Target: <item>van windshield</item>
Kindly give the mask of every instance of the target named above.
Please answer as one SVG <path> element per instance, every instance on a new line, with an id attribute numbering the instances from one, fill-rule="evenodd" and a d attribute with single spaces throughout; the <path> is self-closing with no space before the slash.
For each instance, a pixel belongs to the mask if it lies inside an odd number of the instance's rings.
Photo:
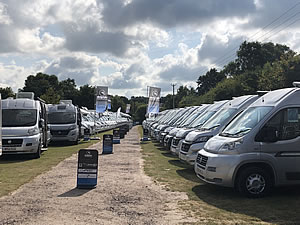
<path id="1" fill-rule="evenodd" d="M 196 119 L 189 127 L 194 128 L 201 127 L 210 117 L 214 115 L 216 111 L 206 111 L 203 115 Z"/>
<path id="2" fill-rule="evenodd" d="M 216 127 L 222 126 L 225 121 L 234 114 L 237 110 L 238 109 L 232 108 L 226 108 L 228 109 L 223 109 L 221 110 L 217 113 L 210 119 L 205 123 L 201 129 L 204 130 L 208 130 L 212 129 Z"/>
<path id="3" fill-rule="evenodd" d="M 50 112 L 48 116 L 49 124 L 68 124 L 75 123 L 76 121 L 76 117 L 75 112 Z"/>
<path id="4" fill-rule="evenodd" d="M 5 127 L 21 127 L 34 126 L 37 122 L 37 110 L 35 109 L 3 109 L 2 112 L 2 126 Z"/>
<path id="5" fill-rule="evenodd" d="M 251 107 L 247 109 L 241 114 L 232 121 L 224 130 L 220 135 L 222 136 L 239 137 L 243 136 L 247 133 L 254 127 L 270 112 L 273 107 L 269 106 L 264 106 L 262 107 Z"/>

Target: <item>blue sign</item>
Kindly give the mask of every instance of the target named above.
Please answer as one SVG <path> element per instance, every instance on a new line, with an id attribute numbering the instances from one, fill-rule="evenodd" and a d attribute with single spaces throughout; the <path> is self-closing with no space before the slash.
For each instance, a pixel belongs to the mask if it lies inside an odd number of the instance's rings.
<path id="1" fill-rule="evenodd" d="M 113 153 L 113 135 L 109 134 L 104 134 L 103 137 L 103 149 L 102 154 L 109 154 Z"/>
<path id="2" fill-rule="evenodd" d="M 77 188 L 93 188 L 97 185 L 98 165 L 98 151 L 94 149 L 80 149 L 78 154 L 78 158 L 77 179 Z"/>

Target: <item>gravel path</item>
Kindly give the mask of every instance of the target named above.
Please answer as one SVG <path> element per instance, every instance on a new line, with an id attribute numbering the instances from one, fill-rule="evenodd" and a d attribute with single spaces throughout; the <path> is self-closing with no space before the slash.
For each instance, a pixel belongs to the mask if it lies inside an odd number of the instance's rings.
<path id="1" fill-rule="evenodd" d="M 90 190 L 76 189 L 76 180 L 77 158 L 76 154 L 60 163 L 50 171 L 37 177 L 31 182 L 24 185 L 11 195 L 0 198 L 0 224 L 28 224 L 32 225 L 37 224 L 41 225 L 56 224 L 134 224 L 180 224 L 186 222 L 190 222 L 190 219 L 185 217 L 177 207 L 177 202 L 188 198 L 185 194 L 166 191 L 160 186 L 156 184 L 147 176 L 143 173 L 141 150 L 139 143 L 139 137 L 137 127 L 134 127 L 127 135 L 125 139 L 121 140 L 121 145 L 114 145 L 114 154 L 104 155 L 99 155 L 99 161 L 98 184 L 96 188 Z M 91 147 L 100 150 L 102 145 L 98 144 Z"/>

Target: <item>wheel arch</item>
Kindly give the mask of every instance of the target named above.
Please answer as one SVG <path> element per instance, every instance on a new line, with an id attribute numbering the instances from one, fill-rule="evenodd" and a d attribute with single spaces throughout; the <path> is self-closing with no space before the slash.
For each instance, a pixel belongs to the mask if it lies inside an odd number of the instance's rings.
<path id="1" fill-rule="evenodd" d="M 239 176 L 242 170 L 246 168 L 253 167 L 258 167 L 263 169 L 266 171 L 267 171 L 271 178 L 272 184 L 273 187 L 276 183 L 276 175 L 274 167 L 269 163 L 264 161 L 257 162 L 257 161 L 255 162 L 246 162 L 242 164 L 240 164 L 237 168 L 234 173 L 233 182 L 234 187 L 236 187 L 238 179 Z"/>

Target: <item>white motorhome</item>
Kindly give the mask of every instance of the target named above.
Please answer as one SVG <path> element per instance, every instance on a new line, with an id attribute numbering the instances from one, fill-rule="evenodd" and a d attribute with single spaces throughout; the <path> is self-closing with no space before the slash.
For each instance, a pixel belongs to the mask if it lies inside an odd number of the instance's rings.
<path id="1" fill-rule="evenodd" d="M 66 141 L 70 142 L 74 144 L 78 144 L 78 142 L 83 135 L 83 128 L 81 122 L 81 116 L 80 109 L 74 105 L 73 105 L 71 100 L 65 100 L 60 102 L 60 104 L 54 104 L 48 105 L 49 110 L 48 113 L 49 122 L 51 135 L 51 142 Z"/>
<path id="2" fill-rule="evenodd" d="M 17 99 L 8 99 L 2 100 L 2 138 L 3 154 L 32 154 L 34 158 L 39 158 L 41 154 L 42 148 L 47 148 L 49 140 L 47 121 L 47 108 L 44 102 L 40 100 L 34 100 L 34 93 L 29 93 L 23 92 L 17 94 Z"/>
<path id="3" fill-rule="evenodd" d="M 195 167 L 195 172 L 200 179 L 206 182 L 223 186 L 235 187 L 242 193 L 250 197 L 261 197 L 268 193 L 273 186 L 285 185 L 300 184 L 300 88 L 300 83 L 294 83 L 299 87 L 282 89 L 269 92 L 257 100 L 252 104 L 242 113 L 227 125 L 225 129 L 219 134 L 208 140 L 204 148 L 198 152 Z"/>

